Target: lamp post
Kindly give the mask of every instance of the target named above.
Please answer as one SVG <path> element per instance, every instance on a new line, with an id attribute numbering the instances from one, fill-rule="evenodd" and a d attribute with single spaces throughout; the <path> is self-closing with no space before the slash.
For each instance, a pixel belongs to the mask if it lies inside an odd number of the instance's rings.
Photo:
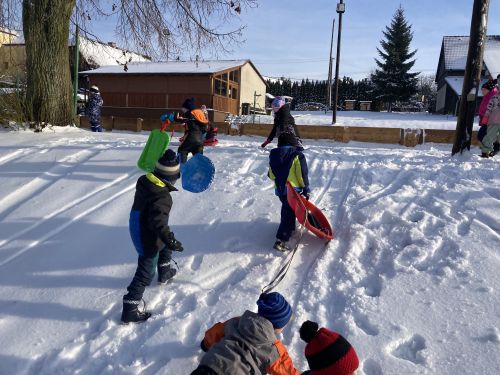
<path id="1" fill-rule="evenodd" d="M 326 113 L 331 106 L 332 98 L 332 59 L 333 41 L 334 35 L 335 17 L 333 20 L 332 29 L 331 42 L 329 58 L 329 69 L 328 73 L 327 94 L 327 107 L 325 113 Z"/>
<path id="2" fill-rule="evenodd" d="M 342 16 L 345 11 L 345 5 L 343 0 L 339 0 L 341 1 L 337 4 L 336 11 L 339 15 L 338 32 L 337 46 L 336 59 L 336 64 L 334 93 L 333 110 L 332 120 L 332 124 L 336 124 L 336 117 L 338 97 L 338 82 L 339 70 L 340 54 L 341 38 L 342 20 Z"/>
<path id="3" fill-rule="evenodd" d="M 257 94 L 256 90 L 255 92 L 254 90 L 254 98 L 253 115 L 253 119 L 252 121 L 254 125 L 255 123 L 255 116 L 256 102 L 256 98 L 261 96 L 261 94 Z"/>

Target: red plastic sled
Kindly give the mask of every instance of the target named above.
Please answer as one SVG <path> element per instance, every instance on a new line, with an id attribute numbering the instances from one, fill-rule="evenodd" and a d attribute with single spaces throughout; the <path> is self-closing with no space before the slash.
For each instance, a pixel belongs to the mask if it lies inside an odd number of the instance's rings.
<path id="1" fill-rule="evenodd" d="M 297 219 L 302 224 L 304 224 L 307 229 L 318 237 L 330 241 L 333 237 L 333 230 L 329 222 L 320 209 L 316 207 L 313 203 L 307 200 L 296 191 L 288 181 L 287 184 L 287 200 L 289 204 L 294 211 Z M 307 214 L 307 220 L 305 219 Z"/>
<path id="2" fill-rule="evenodd" d="M 206 140 L 203 141 L 203 145 L 206 146 L 216 146 L 218 143 L 218 141 L 215 137 L 214 139 Z"/>

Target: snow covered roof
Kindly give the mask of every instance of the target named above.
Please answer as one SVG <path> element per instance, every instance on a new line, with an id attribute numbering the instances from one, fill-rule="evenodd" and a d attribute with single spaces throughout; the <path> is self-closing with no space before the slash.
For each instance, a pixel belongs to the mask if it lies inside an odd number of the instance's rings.
<path id="1" fill-rule="evenodd" d="M 128 71 L 124 71 L 123 67 L 119 66 L 106 66 L 90 71 L 81 72 L 79 73 L 92 75 L 97 74 L 211 74 L 239 67 L 251 61 L 249 60 L 217 60 L 213 61 L 179 61 L 157 62 L 153 62 L 133 63 L 127 64 Z"/>
<path id="2" fill-rule="evenodd" d="M 81 36 L 79 38 L 79 49 L 82 56 L 89 64 L 98 67 L 112 65 L 114 65 L 123 71 L 122 65 L 129 62 L 144 62 L 152 60 L 145 56 L 119 48 L 113 45 L 103 43 L 91 40 Z"/>
<path id="3" fill-rule="evenodd" d="M 445 70 L 465 70 L 469 41 L 469 36 L 445 36 L 443 39 L 443 46 Z M 490 72 L 495 71 L 500 72 L 500 36 L 495 35 L 493 36 L 487 36 L 484 53 L 484 61 L 487 68 Z"/>
<path id="4" fill-rule="evenodd" d="M 464 79 L 464 77 L 462 76 L 449 76 L 444 78 L 447 83 L 458 96 L 461 96 Z M 479 87 L 481 87 L 484 83 L 488 81 L 488 79 L 482 79 L 482 80 Z M 482 91 L 478 89 L 478 96 L 482 98 Z"/>

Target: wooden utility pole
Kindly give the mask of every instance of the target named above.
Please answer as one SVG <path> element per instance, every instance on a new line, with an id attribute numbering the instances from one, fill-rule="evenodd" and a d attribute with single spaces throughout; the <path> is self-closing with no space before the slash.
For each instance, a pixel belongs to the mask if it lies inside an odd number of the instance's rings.
<path id="1" fill-rule="evenodd" d="M 345 11 L 345 5 L 343 0 L 339 0 L 341 1 L 337 4 L 337 8 L 336 10 L 339 15 L 338 34 L 337 42 L 336 65 L 334 89 L 333 113 L 332 118 L 332 124 L 336 123 L 337 104 L 338 100 L 338 80 L 339 72 L 340 52 L 341 38 L 342 20 L 342 16 Z"/>
<path id="2" fill-rule="evenodd" d="M 470 31 L 470 35 L 468 51 L 461 97 L 460 102 L 454 144 L 452 150 L 452 156 L 459 152 L 462 153 L 465 149 L 470 150 L 472 131 L 476 105 L 476 100 L 481 78 L 484 47 L 486 40 L 487 23 L 489 4 L 489 0 L 474 0 Z"/>
<path id="3" fill-rule="evenodd" d="M 332 58 L 333 42 L 334 34 L 335 18 L 333 18 L 332 30 L 331 41 L 330 51 L 329 58 L 329 69 L 328 73 L 327 94 L 327 100 L 326 102 L 327 110 L 331 107 L 332 101 Z"/>

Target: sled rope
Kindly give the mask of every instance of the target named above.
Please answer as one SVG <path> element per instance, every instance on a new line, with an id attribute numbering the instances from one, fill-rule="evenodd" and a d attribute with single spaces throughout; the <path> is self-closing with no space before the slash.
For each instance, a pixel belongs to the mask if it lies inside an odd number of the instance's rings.
<path id="1" fill-rule="evenodd" d="M 291 255 L 289 259 L 285 264 L 278 272 L 271 282 L 269 283 L 261 289 L 261 293 L 267 293 L 271 291 L 283 280 L 287 273 L 290 267 L 295 254 L 299 246 L 303 236 L 305 225 L 307 218 L 308 211 L 306 208 L 306 213 L 304 221 L 299 231 L 299 238 L 292 251 Z"/>

